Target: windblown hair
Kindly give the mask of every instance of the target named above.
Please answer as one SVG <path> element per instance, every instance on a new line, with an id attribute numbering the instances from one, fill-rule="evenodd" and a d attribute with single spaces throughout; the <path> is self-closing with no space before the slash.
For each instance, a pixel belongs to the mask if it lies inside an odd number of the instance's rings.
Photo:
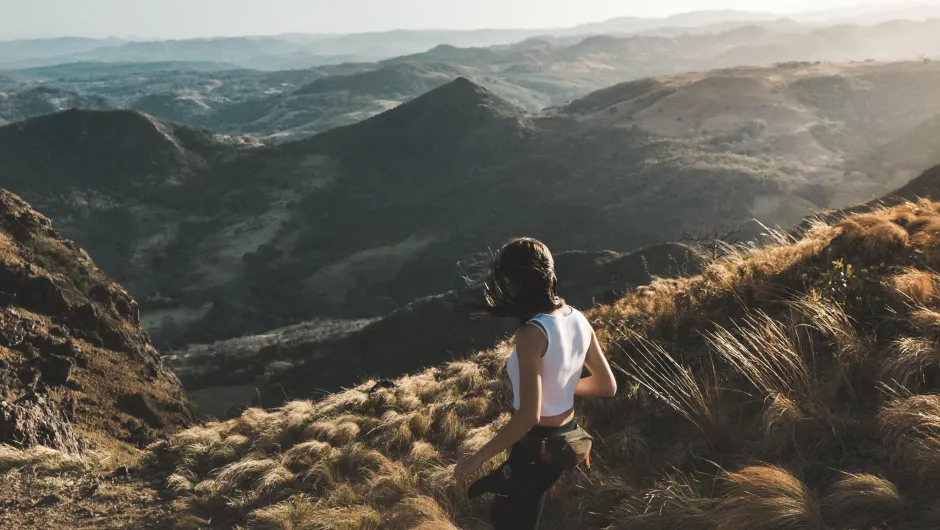
<path id="1" fill-rule="evenodd" d="M 510 241 L 499 250 L 494 257 L 490 271 L 482 282 L 483 302 L 472 305 L 474 309 L 496 317 L 513 317 L 524 323 L 539 313 L 549 313 L 565 306 L 565 301 L 557 295 L 557 279 L 554 267 L 554 260 L 547 246 L 541 242 L 531 238 L 518 238 Z"/>

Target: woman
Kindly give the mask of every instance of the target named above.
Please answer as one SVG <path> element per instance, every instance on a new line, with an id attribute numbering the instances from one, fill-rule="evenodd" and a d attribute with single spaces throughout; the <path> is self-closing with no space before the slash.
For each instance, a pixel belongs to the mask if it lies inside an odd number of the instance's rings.
<path id="1" fill-rule="evenodd" d="M 489 460 L 507 449 L 511 452 L 505 464 L 468 488 L 468 496 L 472 498 L 484 493 L 496 493 L 490 514 L 494 529 L 528 530 L 537 528 L 546 494 L 562 475 L 576 465 L 575 452 L 570 451 L 572 458 L 561 458 L 567 440 L 590 438 L 577 427 L 574 417 L 574 397 L 613 397 L 617 390 L 616 382 L 592 328 L 586 318 L 557 295 L 553 257 L 544 243 L 528 238 L 511 240 L 498 252 L 490 274 L 484 283 L 484 303 L 479 308 L 494 316 L 517 318 L 520 325 L 515 335 L 515 347 L 507 362 L 507 370 L 512 384 L 514 413 L 510 421 L 479 451 L 460 460 L 453 472 L 458 483 L 463 483 Z M 590 376 L 582 379 L 583 367 L 589 368 Z"/>

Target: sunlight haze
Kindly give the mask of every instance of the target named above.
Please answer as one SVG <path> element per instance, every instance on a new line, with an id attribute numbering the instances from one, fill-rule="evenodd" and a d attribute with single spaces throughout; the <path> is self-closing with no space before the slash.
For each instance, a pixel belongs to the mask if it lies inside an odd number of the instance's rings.
<path id="1" fill-rule="evenodd" d="M 545 28 L 574 25 L 623 16 L 660 17 L 688 11 L 730 9 L 752 11 L 770 11 L 783 14 L 811 10 L 839 9 L 859 4 L 852 0 L 712 0 L 663 0 L 656 2 L 597 0 L 480 0 L 473 2 L 430 0 L 329 0 L 167 0 L 146 2 L 121 0 L 40 0 L 36 1 L 0 0 L 0 40 L 61 36 L 149 38 L 183 38 L 209 36 L 274 34 L 292 32 L 315 33 L 337 33 L 379 31 L 403 29 Z M 911 2 L 879 2 L 883 6 L 904 6 Z"/>

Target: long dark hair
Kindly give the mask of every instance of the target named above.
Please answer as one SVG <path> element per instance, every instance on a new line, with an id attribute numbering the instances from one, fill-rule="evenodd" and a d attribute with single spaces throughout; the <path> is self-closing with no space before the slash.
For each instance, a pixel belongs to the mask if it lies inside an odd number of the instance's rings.
<path id="1" fill-rule="evenodd" d="M 554 260 L 547 246 L 540 241 L 530 238 L 517 238 L 509 241 L 493 257 L 490 270 L 482 282 L 483 302 L 472 304 L 474 309 L 493 316 L 517 318 L 521 325 L 539 313 L 550 313 L 565 306 L 565 301 L 557 295 L 557 279 L 554 267 Z"/>

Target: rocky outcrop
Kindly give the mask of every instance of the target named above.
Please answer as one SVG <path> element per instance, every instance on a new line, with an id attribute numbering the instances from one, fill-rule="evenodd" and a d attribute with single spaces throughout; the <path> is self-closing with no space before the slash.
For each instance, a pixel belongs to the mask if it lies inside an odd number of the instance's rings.
<path id="1" fill-rule="evenodd" d="M 90 439 L 101 440 L 101 436 L 136 443 L 148 442 L 165 430 L 185 426 L 193 416 L 177 378 L 164 365 L 145 332 L 141 331 L 137 303 L 121 288 L 102 274 L 83 251 L 57 234 L 48 219 L 33 211 L 25 201 L 4 190 L 0 190 L 0 442 L 22 446 L 45 445 L 74 452 Z"/>

